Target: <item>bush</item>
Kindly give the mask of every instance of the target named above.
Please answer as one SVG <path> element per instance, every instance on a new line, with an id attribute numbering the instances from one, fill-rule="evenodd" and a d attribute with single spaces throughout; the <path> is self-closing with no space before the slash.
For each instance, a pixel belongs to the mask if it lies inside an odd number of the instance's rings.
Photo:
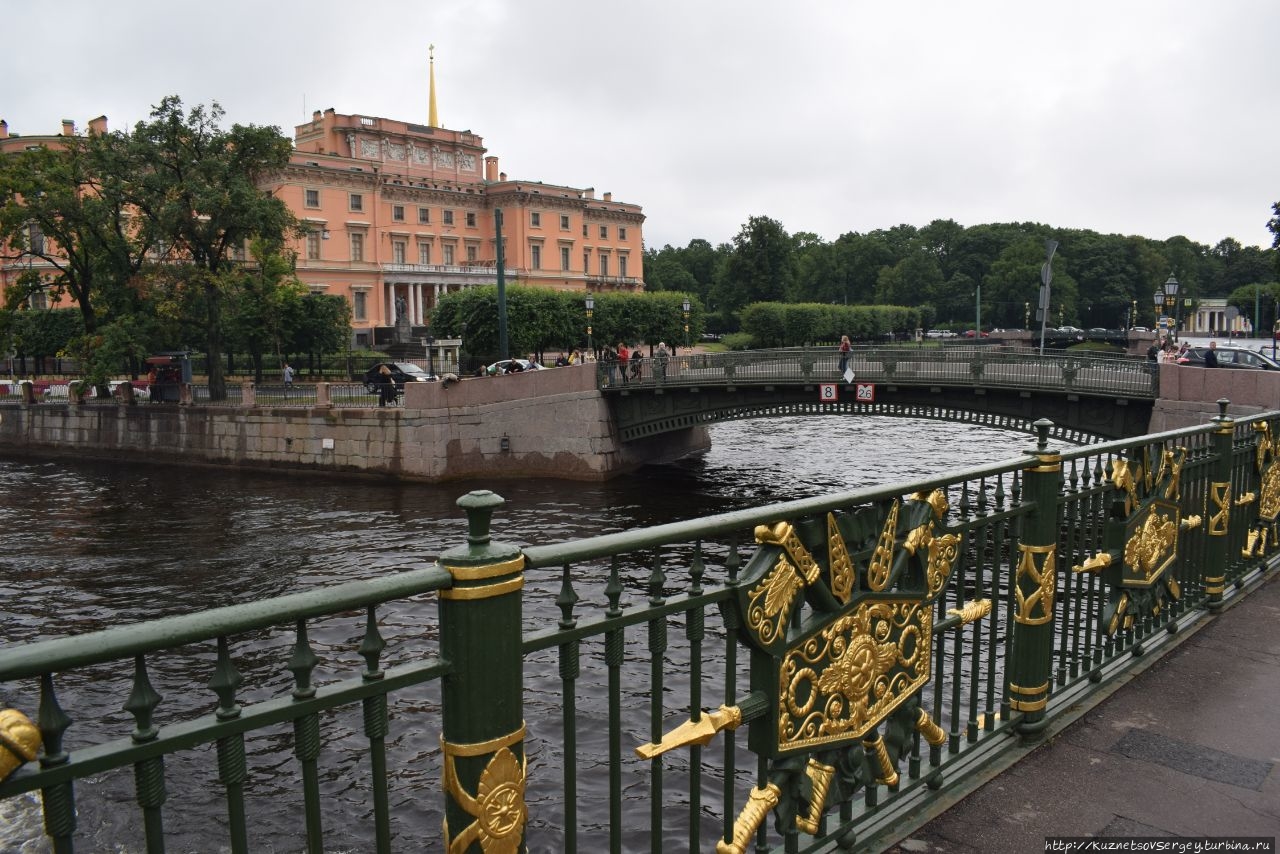
<path id="1" fill-rule="evenodd" d="M 721 343 L 729 350 L 745 350 L 752 349 L 755 345 L 755 339 L 752 334 L 744 332 L 737 332 L 724 335 Z"/>

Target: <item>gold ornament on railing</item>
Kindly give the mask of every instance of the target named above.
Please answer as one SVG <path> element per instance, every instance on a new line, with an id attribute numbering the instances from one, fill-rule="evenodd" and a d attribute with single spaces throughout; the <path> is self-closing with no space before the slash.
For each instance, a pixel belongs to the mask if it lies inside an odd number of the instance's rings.
<path id="1" fill-rule="evenodd" d="M 16 769 L 27 762 L 34 760 L 38 754 L 42 741 L 39 729 L 22 713 L 13 709 L 0 710 L 0 781 L 7 779 Z"/>

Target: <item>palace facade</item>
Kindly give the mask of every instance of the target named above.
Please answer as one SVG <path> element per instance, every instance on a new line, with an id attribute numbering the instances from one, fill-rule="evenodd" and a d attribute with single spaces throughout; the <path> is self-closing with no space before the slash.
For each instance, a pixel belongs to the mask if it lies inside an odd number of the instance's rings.
<path id="1" fill-rule="evenodd" d="M 402 305 L 412 327 L 423 327 L 438 299 L 447 292 L 496 283 L 498 210 L 501 214 L 504 277 L 508 283 L 575 291 L 642 290 L 643 214 L 639 205 L 614 201 L 609 192 L 596 199 L 594 188 L 578 188 L 508 178 L 477 134 L 377 117 L 340 114 L 331 109 L 314 113 L 311 121 L 295 128 L 295 151 L 289 166 L 268 187 L 291 208 L 307 230 L 297 244 L 297 275 L 315 291 L 346 297 L 352 308 L 353 346 L 376 346 L 390 341 Z"/>
<path id="2" fill-rule="evenodd" d="M 352 346 L 376 347 L 397 341 L 396 326 L 402 312 L 415 339 L 424 331 L 431 309 L 445 293 L 497 283 L 499 216 L 501 211 L 502 263 L 506 283 L 584 292 L 643 290 L 643 215 L 640 205 L 615 201 L 607 191 L 598 199 L 594 190 L 507 177 L 477 134 L 438 127 L 433 68 L 427 125 L 325 109 L 295 128 L 294 152 L 288 166 L 263 186 L 287 204 L 306 229 L 296 244 L 298 277 L 314 292 L 341 296 L 352 306 Z M 60 134 L 28 137 L 9 133 L 7 124 L 0 119 L 0 155 L 32 146 L 53 146 L 76 133 L 73 121 L 64 120 Z M 0 288 L 8 284 L 32 262 L 8 263 L 0 259 Z M 106 133 L 106 116 L 90 121 L 90 133 Z M 38 295 L 32 307 L 45 307 Z"/>

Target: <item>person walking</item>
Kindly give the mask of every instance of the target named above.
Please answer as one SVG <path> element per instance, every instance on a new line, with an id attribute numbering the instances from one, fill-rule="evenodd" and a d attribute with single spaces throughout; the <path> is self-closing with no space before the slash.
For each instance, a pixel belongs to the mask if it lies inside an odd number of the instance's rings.
<path id="1" fill-rule="evenodd" d="M 379 407 L 386 407 L 388 403 L 394 403 L 396 398 L 396 390 L 394 380 L 388 366 L 384 364 L 379 369 L 376 381 L 378 387 Z"/>
<path id="2" fill-rule="evenodd" d="M 616 358 L 621 370 L 619 372 L 621 380 L 624 384 L 627 382 L 627 374 L 630 355 L 630 351 L 624 342 L 619 342 L 616 349 Z"/>
<path id="3" fill-rule="evenodd" d="M 1216 340 L 1210 340 L 1209 347 L 1205 352 L 1204 359 L 1204 368 L 1215 368 L 1219 366 L 1216 350 L 1217 344 Z"/>
<path id="4" fill-rule="evenodd" d="M 286 389 L 291 388 L 293 384 L 294 374 L 294 370 L 289 363 L 285 362 L 282 371 L 284 385 Z"/>
<path id="5" fill-rule="evenodd" d="M 848 366 L 849 357 L 851 352 L 851 343 L 848 335 L 842 335 L 839 350 L 840 358 L 838 372 L 842 377 L 844 375 Z"/>

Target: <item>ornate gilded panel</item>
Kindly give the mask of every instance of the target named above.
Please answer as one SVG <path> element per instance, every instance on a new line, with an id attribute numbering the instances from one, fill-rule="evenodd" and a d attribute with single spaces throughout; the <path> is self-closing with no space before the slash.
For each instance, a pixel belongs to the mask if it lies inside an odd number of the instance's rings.
<path id="1" fill-rule="evenodd" d="M 1158 616 L 1169 602 L 1181 599 L 1182 590 L 1172 571 L 1178 557 L 1180 532 L 1200 526 L 1200 516 L 1183 517 L 1180 507 L 1180 480 L 1187 453 L 1185 448 L 1163 449 L 1153 473 L 1149 452 L 1144 450 L 1143 461 L 1120 459 L 1112 461 L 1110 479 L 1116 493 L 1105 538 L 1108 549 L 1072 568 L 1077 572 L 1099 572 L 1109 588 L 1108 603 L 1103 612 L 1101 626 L 1104 633 L 1112 634 L 1130 627 L 1139 616 Z M 1228 497 L 1222 493 L 1220 511 L 1223 526 L 1228 512 Z"/>

